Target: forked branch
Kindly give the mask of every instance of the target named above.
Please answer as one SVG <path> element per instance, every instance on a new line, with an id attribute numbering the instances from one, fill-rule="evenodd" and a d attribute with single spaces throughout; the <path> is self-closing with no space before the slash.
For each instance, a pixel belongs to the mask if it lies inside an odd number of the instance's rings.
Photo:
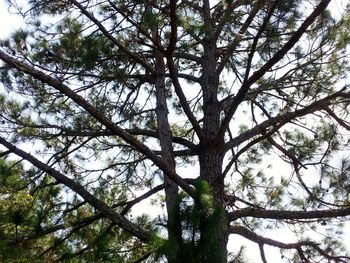
<path id="1" fill-rule="evenodd" d="M 72 90 L 61 81 L 48 75 L 41 71 L 13 58 L 2 51 L 0 51 L 0 59 L 10 66 L 30 75 L 36 79 L 41 81 L 57 90 L 72 100 L 78 105 L 84 109 L 93 117 L 107 128 L 132 146 L 148 158 L 166 174 L 173 181 L 183 189 L 187 193 L 192 196 L 194 192 L 193 188 L 188 185 L 174 170 L 172 167 L 170 167 L 150 149 L 144 144 L 138 140 L 132 135 L 121 128 L 109 119 L 105 114 L 89 103 L 81 96 Z"/>
<path id="2" fill-rule="evenodd" d="M 258 70 L 251 75 L 242 85 L 237 94 L 234 98 L 231 105 L 224 118 L 221 125 L 218 137 L 222 137 L 224 134 L 228 126 L 230 121 L 237 109 L 240 104 L 245 98 L 252 84 L 261 78 L 268 70 L 282 59 L 293 47 L 297 43 L 308 28 L 315 20 L 326 8 L 331 0 L 322 0 L 315 9 L 304 21 L 295 33 L 279 51 L 275 53 L 273 57 L 269 60 Z"/>

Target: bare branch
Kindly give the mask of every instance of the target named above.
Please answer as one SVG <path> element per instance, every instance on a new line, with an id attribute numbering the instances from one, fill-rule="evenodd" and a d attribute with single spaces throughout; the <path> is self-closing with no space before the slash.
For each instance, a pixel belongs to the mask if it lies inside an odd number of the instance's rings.
<path id="1" fill-rule="evenodd" d="M 260 255 L 263 262 L 263 263 L 267 263 L 267 262 L 264 249 L 264 244 L 259 244 Z"/>
<path id="2" fill-rule="evenodd" d="M 308 246 L 313 245 L 316 243 L 306 241 L 295 243 L 285 243 L 281 242 L 268 238 L 263 237 L 250 230 L 247 228 L 240 226 L 236 225 L 238 226 L 230 226 L 230 233 L 233 234 L 237 234 L 242 236 L 250 240 L 259 244 L 264 244 L 285 249 L 296 249 L 300 247 L 301 246 Z"/>
<path id="3" fill-rule="evenodd" d="M 252 60 L 255 52 L 256 52 L 256 48 L 259 40 L 268 22 L 273 14 L 274 11 L 278 4 L 279 0 L 275 0 L 272 5 L 260 28 L 253 40 L 253 41 L 250 52 L 248 56 L 247 64 L 246 66 L 246 70 L 243 82 L 244 84 L 248 79 L 251 67 Z"/>
<path id="4" fill-rule="evenodd" d="M 343 127 L 347 130 L 350 131 L 350 125 L 345 121 L 338 117 L 329 107 L 325 107 L 326 112 L 330 114 L 329 115 L 333 118 Z"/>
<path id="5" fill-rule="evenodd" d="M 176 0 L 170 0 L 170 20 L 171 28 L 170 41 L 166 52 L 167 62 L 170 74 L 175 90 L 178 97 L 181 105 L 185 113 L 192 125 L 195 131 L 199 138 L 203 137 L 202 136 L 202 131 L 197 119 L 195 117 L 188 104 L 187 99 L 183 91 L 178 79 L 178 73 L 173 60 L 173 55 L 176 45 L 177 39 L 177 35 L 178 19 L 176 13 Z"/>
<path id="6" fill-rule="evenodd" d="M 345 208 L 335 209 L 322 210 L 308 211 L 301 211 L 279 210 L 268 210 L 253 208 L 246 208 L 240 209 L 230 213 L 230 220 L 233 221 L 239 218 L 251 217 L 258 218 L 273 219 L 278 220 L 285 219 L 289 220 L 308 219 L 317 219 L 330 218 L 343 217 L 350 216 L 350 207 Z"/>
<path id="7" fill-rule="evenodd" d="M 235 37 L 232 42 L 228 47 L 225 52 L 225 56 L 221 62 L 218 66 L 217 71 L 219 75 L 225 67 L 228 62 L 230 57 L 248 29 L 254 18 L 259 11 L 261 6 L 267 0 L 260 0 L 256 2 L 256 3 L 249 14 L 247 18 L 241 27 L 239 31 Z"/>
<path id="8" fill-rule="evenodd" d="M 306 263 L 310 261 L 305 257 L 304 252 L 302 249 L 304 247 L 310 247 L 317 251 L 321 255 L 327 258 L 336 262 L 342 262 L 347 263 L 350 257 L 344 256 L 335 256 L 328 254 L 325 250 L 321 249 L 317 243 L 308 241 L 302 241 L 294 243 L 286 243 L 263 237 L 250 230 L 247 228 L 240 226 L 236 225 L 234 226 L 230 226 L 230 234 L 236 234 L 241 235 L 249 240 L 259 244 L 259 246 L 262 257 L 263 262 L 267 262 L 262 250 L 263 245 L 267 245 L 276 247 L 284 249 L 293 249 L 297 250 L 300 256 Z"/>
<path id="9" fill-rule="evenodd" d="M 147 192 L 136 198 L 130 201 L 126 202 L 125 203 L 126 206 L 125 207 L 122 211 L 121 214 L 122 215 L 126 214 L 133 206 L 149 197 L 158 192 L 164 189 L 165 187 L 164 183 L 153 188 Z M 119 206 L 123 204 L 118 204 L 115 206 Z"/>

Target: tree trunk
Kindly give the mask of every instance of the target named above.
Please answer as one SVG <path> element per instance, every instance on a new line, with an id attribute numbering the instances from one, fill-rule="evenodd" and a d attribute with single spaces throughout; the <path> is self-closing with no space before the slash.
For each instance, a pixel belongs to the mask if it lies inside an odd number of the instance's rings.
<path id="1" fill-rule="evenodd" d="M 227 253 L 228 231 L 228 222 L 223 203 L 224 197 L 224 185 L 223 180 L 217 180 L 221 174 L 223 155 L 220 149 L 218 149 L 218 144 L 210 144 L 202 147 L 199 159 L 200 163 L 200 176 L 202 180 L 206 180 L 209 184 L 211 188 L 213 197 L 213 214 L 208 217 L 205 215 L 201 218 L 200 229 L 201 236 L 200 243 L 200 247 L 204 249 L 201 253 L 201 262 L 213 262 L 222 263 L 227 262 Z"/>
<path id="2" fill-rule="evenodd" d="M 199 156 L 200 170 L 200 179 L 208 182 L 211 189 L 214 210 L 212 215 L 204 214 L 200 220 L 200 246 L 202 249 L 200 257 L 200 262 L 208 262 L 222 263 L 227 262 L 227 248 L 228 234 L 227 217 L 225 213 L 223 202 L 224 198 L 224 181 L 220 179 L 222 172 L 222 166 L 224 155 L 223 149 L 224 139 L 218 137 L 218 133 L 220 126 L 220 106 L 217 98 L 219 83 L 219 77 L 216 71 L 216 60 L 215 56 L 216 48 L 215 41 L 208 39 L 204 46 L 202 85 L 203 95 L 203 137 L 200 143 L 200 152 Z"/>
<path id="3" fill-rule="evenodd" d="M 168 110 L 166 102 L 165 72 L 164 58 L 162 53 L 159 51 L 155 51 L 156 65 L 158 72 L 155 82 L 157 105 L 156 110 L 158 131 L 160 140 L 161 152 L 162 159 L 173 169 L 175 169 L 175 162 L 173 157 L 172 134 L 168 119 Z M 180 256 L 182 249 L 181 249 L 183 241 L 182 236 L 181 222 L 179 219 L 180 213 L 178 199 L 178 186 L 168 178 L 167 174 L 164 174 L 165 193 L 165 197 L 168 219 L 167 226 L 169 241 L 169 246 L 172 246 L 172 250 L 167 253 L 167 258 L 169 263 L 175 263 L 180 262 L 181 256 Z"/>

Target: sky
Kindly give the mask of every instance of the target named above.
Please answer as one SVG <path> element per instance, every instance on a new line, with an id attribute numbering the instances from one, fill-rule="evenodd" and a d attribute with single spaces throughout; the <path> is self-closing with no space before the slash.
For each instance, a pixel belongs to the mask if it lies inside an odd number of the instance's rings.
<path id="1" fill-rule="evenodd" d="M 0 39 L 6 38 L 8 36 L 17 29 L 18 29 L 25 24 L 23 18 L 17 15 L 11 14 L 11 9 L 8 8 L 7 0 L 0 0 Z M 235 251 L 237 251 L 239 247 L 234 244 L 244 244 L 247 248 L 248 255 L 250 255 L 249 263 L 261 262 L 261 260 L 258 251 L 258 246 L 252 242 L 246 241 L 240 238 L 238 240 L 236 235 L 230 237 L 229 247 Z M 266 235 L 271 238 L 274 238 L 280 241 L 289 242 L 293 242 L 290 236 L 286 230 L 275 231 L 267 230 Z M 280 262 L 280 255 L 278 250 L 270 247 L 266 247 L 266 255 L 268 262 Z M 331 11 L 338 13 L 343 9 L 345 1 L 341 0 L 335 0 L 331 5 Z M 345 228 L 345 238 L 350 236 L 350 227 Z"/>
<path id="2" fill-rule="evenodd" d="M 10 13 L 11 11 L 8 7 L 7 1 L 4 0 L 0 0 L 0 39 L 2 39 L 9 35 L 12 32 L 19 28 L 23 25 L 24 21 L 22 17 L 14 15 Z"/>

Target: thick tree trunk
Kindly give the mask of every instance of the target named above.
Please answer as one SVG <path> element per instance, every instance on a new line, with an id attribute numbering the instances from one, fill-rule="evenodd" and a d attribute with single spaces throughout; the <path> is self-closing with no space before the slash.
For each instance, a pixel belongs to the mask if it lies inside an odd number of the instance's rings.
<path id="1" fill-rule="evenodd" d="M 162 159 L 173 169 L 175 169 L 175 162 L 173 157 L 172 134 L 168 119 L 168 110 L 166 102 L 165 72 L 165 68 L 163 55 L 160 51 L 156 51 L 156 65 L 158 72 L 155 82 L 157 105 L 156 110 L 158 131 L 160 140 L 161 152 Z M 168 217 L 167 226 L 169 240 L 169 244 L 174 248 L 167 255 L 168 263 L 179 263 L 182 257 L 180 255 L 182 251 L 181 247 L 183 242 L 182 237 L 182 233 L 181 222 L 179 218 L 178 188 L 177 184 L 173 182 L 164 173 L 165 194 L 165 198 Z"/>
<path id="2" fill-rule="evenodd" d="M 208 262 L 223 263 L 227 262 L 227 250 L 228 232 L 227 217 L 225 213 L 223 202 L 224 198 L 224 183 L 221 179 L 223 158 L 224 156 L 223 147 L 224 139 L 217 137 L 220 125 L 220 106 L 217 98 L 219 83 L 219 77 L 216 71 L 216 61 L 215 54 L 216 48 L 215 41 L 208 39 L 204 46 L 202 87 L 203 93 L 203 110 L 204 114 L 203 121 L 203 137 L 200 143 L 201 150 L 199 155 L 200 171 L 200 179 L 208 182 L 212 192 L 214 214 L 211 216 L 204 215 L 201 219 L 200 230 L 201 235 L 200 242 L 202 249 L 201 254 L 201 262 Z"/>
<path id="3" fill-rule="evenodd" d="M 168 118 L 168 109 L 166 99 L 165 72 L 164 53 L 157 49 L 155 51 L 155 67 L 156 71 L 155 82 L 156 105 L 157 127 L 159 136 L 161 151 L 161 157 L 171 169 L 175 170 L 175 163 L 173 155 L 172 137 L 173 137 Z M 168 236 L 169 244 L 174 248 L 166 254 L 169 263 L 176 263 L 181 261 L 181 248 L 183 244 L 182 233 L 181 220 L 179 220 L 180 210 L 178 199 L 178 185 L 168 178 L 167 174 L 164 172 L 165 199 L 168 218 L 167 225 Z M 159 38 L 158 29 L 150 28 L 152 32 L 151 34 L 153 41 L 161 47 L 161 42 Z M 153 13 L 152 8 L 147 5 L 148 12 Z"/>
<path id="4" fill-rule="evenodd" d="M 213 262 L 222 263 L 227 262 L 227 253 L 228 229 L 228 220 L 223 206 L 224 194 L 224 184 L 222 180 L 216 180 L 221 174 L 223 155 L 221 151 L 216 144 L 211 146 L 210 144 L 202 147 L 202 150 L 200 156 L 200 176 L 202 180 L 206 180 L 211 187 L 213 198 L 213 216 L 210 218 L 202 218 L 200 228 L 201 238 L 200 243 L 204 251 L 201 252 L 201 262 Z"/>

